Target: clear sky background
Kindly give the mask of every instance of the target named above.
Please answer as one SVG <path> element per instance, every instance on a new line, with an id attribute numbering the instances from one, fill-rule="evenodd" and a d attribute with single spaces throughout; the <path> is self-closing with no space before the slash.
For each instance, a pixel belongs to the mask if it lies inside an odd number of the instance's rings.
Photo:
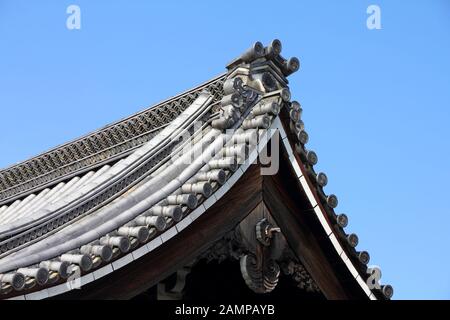
<path id="1" fill-rule="evenodd" d="M 350 221 L 347 230 L 358 234 L 361 240 L 358 248 L 370 251 L 372 264 L 379 265 L 383 271 L 382 282 L 393 284 L 396 299 L 450 299 L 450 212 L 449 208 L 450 154 L 450 0 L 395 1 L 229 1 L 221 3 L 211 1 L 102 1 L 84 0 L 36 1 L 0 0 L 0 167 L 8 166 L 136 112 L 207 80 L 224 71 L 226 64 L 257 40 L 266 44 L 275 37 L 283 41 L 283 55 L 300 57 L 302 70 L 289 78 L 292 94 L 304 107 L 303 119 L 310 136 L 309 147 L 319 154 L 318 169 L 329 174 L 327 192 L 337 194 L 340 201 L 338 209 L 348 214 Z M 381 7 L 382 30 L 368 30 L 366 9 L 372 3 Z M 66 9 L 71 3 L 81 7 L 81 30 L 68 30 Z"/>

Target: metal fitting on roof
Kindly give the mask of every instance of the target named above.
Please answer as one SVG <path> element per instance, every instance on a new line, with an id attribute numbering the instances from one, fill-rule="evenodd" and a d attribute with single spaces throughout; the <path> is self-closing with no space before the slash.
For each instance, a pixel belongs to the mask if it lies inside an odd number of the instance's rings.
<path id="1" fill-rule="evenodd" d="M 223 87 L 224 95 L 229 95 L 234 93 L 243 86 L 243 82 L 242 78 L 238 77 L 234 77 L 236 78 L 228 78 L 228 79 L 224 81 Z"/>
<path id="2" fill-rule="evenodd" d="M 129 251 L 131 245 L 129 240 L 128 237 L 120 236 L 105 236 L 100 239 L 100 243 L 103 245 L 107 245 L 118 248 L 121 252 L 125 253 L 125 252 Z"/>
<path id="3" fill-rule="evenodd" d="M 265 54 L 266 58 L 271 59 L 277 56 L 281 53 L 282 49 L 282 44 L 280 40 L 276 39 L 275 39 L 271 41 L 271 42 L 265 49 Z"/>
<path id="4" fill-rule="evenodd" d="M 213 159 L 207 163 L 211 169 L 227 169 L 232 171 L 236 171 L 238 166 L 236 158 L 232 157 L 224 157 L 226 158 L 218 159 Z"/>
<path id="5" fill-rule="evenodd" d="M 63 261 L 66 261 L 79 266 L 83 271 L 87 271 L 91 269 L 93 264 L 92 260 L 90 256 L 85 254 L 64 254 L 59 258 Z"/>
<path id="6" fill-rule="evenodd" d="M 359 242 L 359 240 L 358 236 L 354 233 L 347 235 L 347 241 L 349 245 L 353 248 L 357 247 L 357 246 Z"/>
<path id="7" fill-rule="evenodd" d="M 179 195 L 172 195 L 167 197 L 167 200 L 168 204 L 173 205 L 185 205 L 190 209 L 194 209 L 197 205 L 198 201 L 195 195 L 191 194 L 181 194 Z"/>
<path id="8" fill-rule="evenodd" d="M 135 227 L 122 227 L 118 229 L 117 233 L 122 236 L 131 237 L 135 238 L 141 243 L 146 242 L 148 239 L 150 234 L 148 228 L 147 228 L 143 226 L 139 226 Z"/>
<path id="9" fill-rule="evenodd" d="M 342 228 L 343 228 L 347 227 L 348 223 L 348 218 L 346 214 L 339 214 L 338 216 L 337 214 L 336 220 L 337 224 Z"/>
<path id="10" fill-rule="evenodd" d="M 43 261 L 38 265 L 51 271 L 57 272 L 60 277 L 64 279 L 69 277 L 70 273 L 70 263 L 67 261 Z"/>
<path id="11" fill-rule="evenodd" d="M 328 179 L 325 173 L 321 172 L 317 174 L 316 179 L 318 185 L 323 188 L 324 187 L 327 185 L 328 181 Z"/>
<path id="12" fill-rule="evenodd" d="M 316 153 L 314 151 L 310 150 L 306 152 L 306 158 L 308 162 L 311 166 L 316 165 L 318 162 L 318 157 Z"/>
<path id="13" fill-rule="evenodd" d="M 288 76 L 294 73 L 299 70 L 300 66 L 300 62 L 298 58 L 296 57 L 292 57 L 290 58 L 284 62 L 282 67 L 282 71 L 285 76 Z"/>
<path id="14" fill-rule="evenodd" d="M 280 95 L 282 99 L 284 102 L 288 102 L 291 98 L 291 94 L 289 89 L 287 88 L 283 88 L 280 93 Z"/>
<path id="15" fill-rule="evenodd" d="M 382 285 L 381 288 L 381 290 L 383 294 L 387 299 L 391 299 L 394 293 L 394 290 L 392 286 L 390 285 Z"/>
<path id="16" fill-rule="evenodd" d="M 309 140 L 309 136 L 307 132 L 305 130 L 301 130 L 297 132 L 297 137 L 300 143 L 303 145 L 307 144 Z"/>
<path id="17" fill-rule="evenodd" d="M 221 100 L 221 106 L 230 105 L 237 107 L 239 107 L 242 100 L 240 94 L 236 92 L 233 92 L 233 93 L 223 96 Z"/>
<path id="18" fill-rule="evenodd" d="M 21 268 L 17 270 L 17 272 L 22 274 L 27 277 L 29 277 L 35 279 L 36 283 L 40 285 L 45 285 L 47 282 L 49 278 L 49 273 L 47 269 L 42 267 L 37 267 L 33 268 Z"/>
<path id="19" fill-rule="evenodd" d="M 177 221 L 181 220 L 182 216 L 182 209 L 180 205 L 170 205 L 166 206 L 155 206 L 150 209 L 149 209 L 148 213 L 151 215 L 156 216 L 160 216 L 169 217 Z"/>
<path id="20" fill-rule="evenodd" d="M 328 206 L 331 208 L 335 209 L 338 205 L 338 199 L 336 195 L 332 194 L 328 196 L 327 197 L 326 201 Z"/>
<path id="21" fill-rule="evenodd" d="M 88 254 L 100 257 L 103 261 L 107 262 L 110 261 L 113 255 L 112 248 L 108 245 L 85 245 L 80 248 L 80 252 L 84 254 Z"/>
<path id="22" fill-rule="evenodd" d="M 22 274 L 18 272 L 12 272 L 14 273 L 0 274 L 0 284 L 5 283 L 10 284 L 13 289 L 18 290 L 22 290 L 25 286 L 25 276 Z"/>
<path id="23" fill-rule="evenodd" d="M 225 183 L 226 179 L 226 174 L 224 170 L 220 169 L 214 169 L 209 171 L 203 172 L 199 172 L 196 176 L 197 181 L 215 181 L 222 185 L 223 184 Z"/>
<path id="24" fill-rule="evenodd" d="M 206 197 L 209 197 L 212 193 L 212 187 L 210 183 L 205 181 L 200 182 L 184 184 L 181 188 L 182 192 L 187 193 L 201 194 Z"/>
<path id="25" fill-rule="evenodd" d="M 363 264 L 367 265 L 368 264 L 370 260 L 370 256 L 368 252 L 366 251 L 362 251 L 357 253 L 358 260 Z"/>
<path id="26" fill-rule="evenodd" d="M 273 101 L 269 103 L 261 103 L 257 105 L 252 109 L 252 113 L 254 116 L 263 115 L 268 113 L 272 115 L 276 115 L 278 114 L 280 110 L 280 106 L 277 102 Z"/>
<path id="27" fill-rule="evenodd" d="M 135 219 L 135 222 L 139 225 L 154 227 L 155 228 L 159 231 L 163 231 L 166 227 L 167 223 L 166 224 L 166 219 L 161 215 L 154 215 L 150 216 L 140 216 Z M 182 215 L 181 210 L 180 208 L 180 214 L 177 214 L 173 213 L 171 217 L 176 222 L 180 220 L 181 220 Z"/>

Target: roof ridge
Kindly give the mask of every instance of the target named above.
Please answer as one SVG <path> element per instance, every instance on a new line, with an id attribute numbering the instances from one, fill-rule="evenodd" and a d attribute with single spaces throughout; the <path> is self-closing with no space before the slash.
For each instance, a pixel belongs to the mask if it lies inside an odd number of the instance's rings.
<path id="1" fill-rule="evenodd" d="M 151 139 L 159 130 L 170 122 L 184 110 L 196 97 L 200 92 L 206 88 L 210 89 L 216 99 L 220 99 L 221 95 L 219 82 L 224 78 L 224 73 L 197 86 L 136 113 L 130 116 L 105 126 L 81 137 L 53 148 L 34 157 L 6 168 L 0 171 L 0 205 L 4 204 L 20 197 L 69 177 L 86 171 L 94 167 L 108 163 L 117 159 L 117 155 L 126 156 L 131 151 Z"/>

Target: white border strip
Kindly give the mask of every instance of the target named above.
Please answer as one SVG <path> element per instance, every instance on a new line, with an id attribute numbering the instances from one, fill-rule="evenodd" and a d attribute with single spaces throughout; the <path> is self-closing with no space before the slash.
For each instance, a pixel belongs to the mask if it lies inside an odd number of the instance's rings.
<path id="1" fill-rule="evenodd" d="M 309 200 L 319 221 L 338 254 L 352 275 L 366 294 L 371 300 L 378 300 L 371 291 L 360 275 L 350 259 L 348 257 L 338 240 L 326 218 L 326 214 L 319 205 L 305 177 L 301 174 L 299 177 L 299 181 Z M 287 151 L 292 167 L 297 174 L 300 169 L 296 159 L 292 154 L 292 149 L 290 145 L 285 131 L 278 117 L 274 123 L 280 132 L 280 137 L 286 137 L 282 139 L 283 144 Z"/>

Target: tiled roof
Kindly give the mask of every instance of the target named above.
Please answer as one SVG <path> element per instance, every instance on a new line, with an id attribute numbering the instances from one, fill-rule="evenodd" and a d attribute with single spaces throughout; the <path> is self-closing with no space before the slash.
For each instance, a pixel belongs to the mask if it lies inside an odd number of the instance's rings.
<path id="1" fill-rule="evenodd" d="M 283 144 L 300 185 L 307 195 L 311 205 L 330 242 L 369 299 L 390 298 L 393 290 L 390 286 L 370 290 L 366 283 L 368 252 L 355 250 L 358 240 L 355 234 L 346 235 L 347 216 L 334 214 L 337 197 L 323 193 L 328 178 L 322 173 L 316 174 L 313 168 L 317 161 L 317 154 L 304 148 L 309 139 L 301 119 L 301 108 L 299 103 L 291 101 L 286 77 L 300 68 L 297 58 L 285 59 L 281 57 L 281 43 L 275 40 L 265 48 L 258 42 L 242 55 L 228 64 L 228 73 L 160 106 L 184 99 L 183 106 L 165 116 L 164 126 L 145 141 L 129 146 L 127 155 L 106 163 L 99 160 L 95 169 L 83 164 L 76 175 L 62 174 L 63 180 L 50 179 L 52 184 L 44 188 L 46 181 L 37 184 L 43 187 L 32 192 L 19 191 L 17 195 L 11 194 L 0 210 L 0 291 L 4 296 L 29 299 L 45 298 L 71 290 L 71 286 L 65 283 L 72 273 L 80 273 L 82 285 L 94 281 L 120 268 L 160 246 L 186 228 L 218 200 L 236 183 L 277 130 L 281 135 Z M 124 123 L 131 123 L 131 129 L 140 126 L 129 119 L 138 119 L 139 114 L 111 126 L 115 128 Z M 149 128 L 136 131 L 132 136 L 137 137 Z M 281 119 L 280 113 L 288 114 L 288 121 Z M 93 135 L 101 140 L 101 130 Z M 3 170 L 3 180 L 8 175 Z M 109 160 L 116 154 L 110 153 Z"/>

